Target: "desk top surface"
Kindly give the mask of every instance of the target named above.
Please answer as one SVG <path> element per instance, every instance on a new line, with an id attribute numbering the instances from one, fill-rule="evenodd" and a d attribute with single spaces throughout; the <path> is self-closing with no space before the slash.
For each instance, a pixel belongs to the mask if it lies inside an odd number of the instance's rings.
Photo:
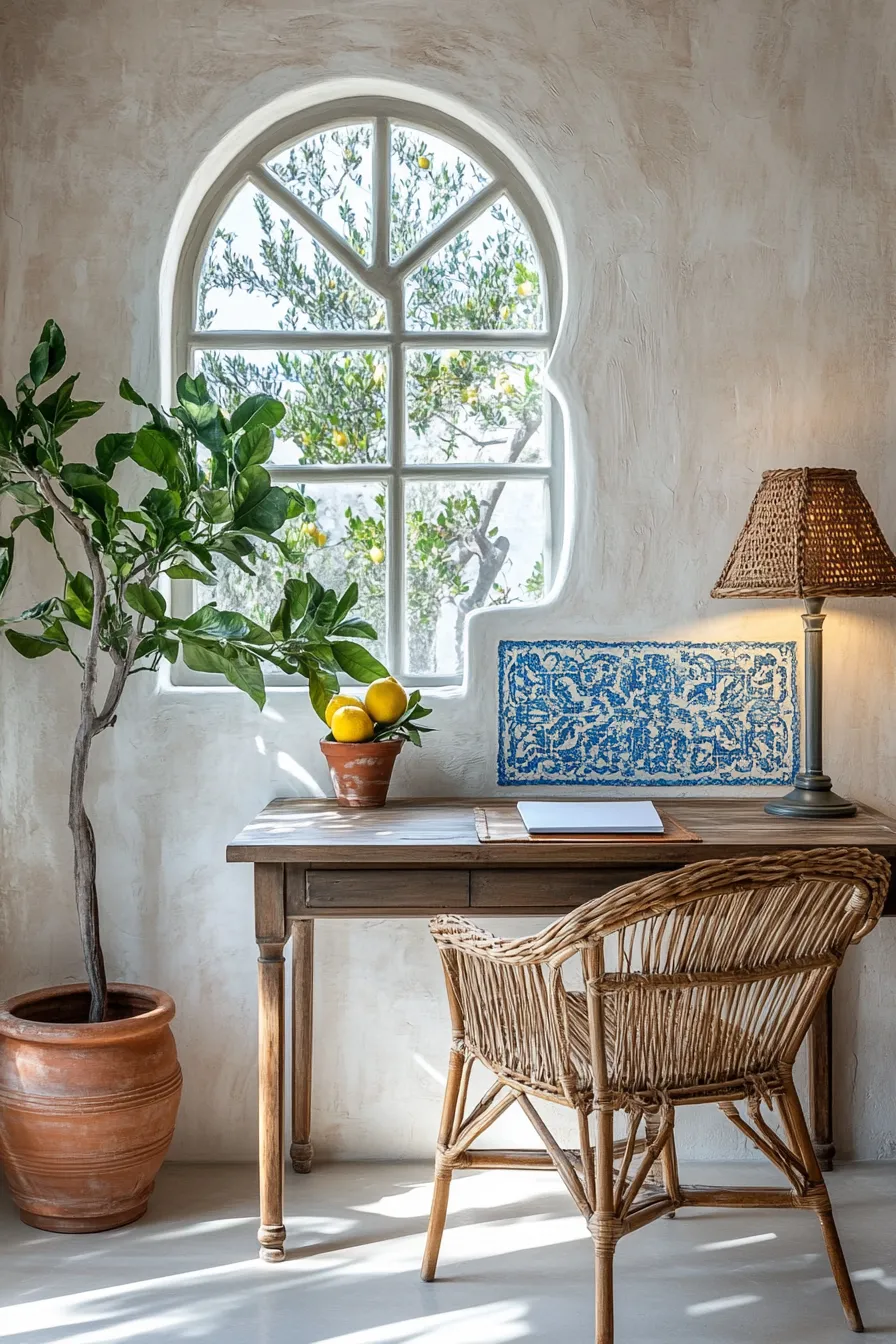
<path id="1" fill-rule="evenodd" d="M 890 857 L 896 856 L 896 820 L 861 805 L 857 817 L 837 820 L 807 821 L 772 817 L 763 811 L 765 799 L 662 799 L 662 808 L 701 840 L 649 845 L 629 837 L 614 841 L 480 842 L 475 829 L 474 807 L 484 801 L 496 807 L 496 799 L 396 799 L 380 809 L 358 810 L 338 808 L 333 800 L 275 799 L 227 848 L 228 862 L 285 863 L 324 867 L 363 866 L 435 868 L 526 867 L 613 867 L 626 864 L 663 867 L 700 860 L 781 850 L 850 845 L 863 846 Z M 501 801 L 505 807 L 515 808 L 515 801 Z"/>

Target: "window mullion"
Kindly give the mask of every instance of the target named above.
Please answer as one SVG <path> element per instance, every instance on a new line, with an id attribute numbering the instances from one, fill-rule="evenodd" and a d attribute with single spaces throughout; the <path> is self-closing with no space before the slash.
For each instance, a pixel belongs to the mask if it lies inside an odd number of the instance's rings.
<path id="1" fill-rule="evenodd" d="M 404 671 L 405 622 L 404 488 L 403 473 L 405 462 L 405 358 L 403 346 L 393 334 L 404 327 L 404 297 L 402 283 L 393 279 L 387 299 L 387 321 L 393 336 L 389 388 L 389 458 L 391 469 L 390 487 L 387 500 L 387 644 L 390 669 Z"/>
<path id="2" fill-rule="evenodd" d="M 389 122 L 382 116 L 375 121 L 372 163 L 373 197 L 372 234 L 372 257 L 374 267 L 381 271 L 388 269 L 390 253 L 391 198 L 390 161 L 391 148 Z"/>

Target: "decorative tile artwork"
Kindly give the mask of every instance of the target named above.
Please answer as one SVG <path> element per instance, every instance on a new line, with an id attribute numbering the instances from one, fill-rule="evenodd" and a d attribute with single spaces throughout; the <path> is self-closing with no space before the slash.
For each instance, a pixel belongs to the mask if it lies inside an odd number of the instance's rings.
<path id="1" fill-rule="evenodd" d="M 498 784 L 637 785 L 784 785 L 792 782 L 799 763 L 799 714 L 796 687 L 796 645 L 792 642 L 663 642 L 500 641 Z"/>

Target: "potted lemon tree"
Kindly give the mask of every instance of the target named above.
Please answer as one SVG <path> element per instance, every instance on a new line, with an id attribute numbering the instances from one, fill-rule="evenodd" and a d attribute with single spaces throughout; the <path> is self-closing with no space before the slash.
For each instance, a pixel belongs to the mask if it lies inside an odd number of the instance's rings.
<path id="1" fill-rule="evenodd" d="M 327 761 L 339 806 L 355 808 L 380 807 L 385 803 L 395 761 L 405 741 L 421 746 L 420 734 L 432 730 L 419 721 L 432 712 L 422 704 L 419 691 L 413 690 L 409 696 L 396 678 L 387 674 L 374 680 L 368 685 L 363 701 L 354 695 L 340 692 L 332 696 L 323 707 L 322 717 L 330 731 L 321 741 L 321 749 Z"/>
<path id="2" fill-rule="evenodd" d="M 107 982 L 100 936 L 95 835 L 84 803 L 91 744 L 113 726 L 131 675 L 182 658 L 191 669 L 221 674 L 262 707 L 265 702 L 263 663 L 307 677 L 313 702 L 320 713 L 338 689 L 340 672 L 365 682 L 377 682 L 387 671 L 359 642 L 377 637 L 373 628 L 350 614 L 359 594 L 355 584 L 339 597 L 310 576 L 287 581 L 278 611 L 268 626 L 210 602 L 182 619 L 169 610 L 161 584 L 166 577 L 214 585 L 221 561 L 251 573 L 257 550 L 276 547 L 292 558 L 279 534 L 286 522 L 313 510 L 300 490 L 275 486 L 266 468 L 284 406 L 272 396 L 258 393 L 221 412 L 201 375 L 177 380 L 177 405 L 166 415 L 122 380 L 120 394 L 147 414 L 138 431 L 109 433 L 98 440 L 87 461 L 66 459 L 61 440 L 73 427 L 99 410 L 102 403 L 75 398 L 76 374 L 47 389 L 64 368 L 66 352 L 62 331 L 47 321 L 10 406 L 0 397 L 0 499 L 16 511 L 8 536 L 0 535 L 0 598 L 10 582 L 19 529 L 27 524 L 44 539 L 61 567 L 57 591 L 2 621 L 9 646 L 28 660 L 60 653 L 80 669 L 80 716 L 72 750 L 68 819 L 73 841 L 73 883 L 87 982 L 46 988 L 7 1000 L 0 1011 L 0 1150 L 12 1193 L 26 1222 L 52 1231 L 85 1232 L 120 1226 L 141 1216 L 172 1136 L 182 1083 L 170 1024 L 175 1007 L 168 994 L 150 987 Z M 409 704 L 392 719 L 392 732 L 411 736 Z M 372 712 L 393 714 L 397 692 L 371 699 Z"/>

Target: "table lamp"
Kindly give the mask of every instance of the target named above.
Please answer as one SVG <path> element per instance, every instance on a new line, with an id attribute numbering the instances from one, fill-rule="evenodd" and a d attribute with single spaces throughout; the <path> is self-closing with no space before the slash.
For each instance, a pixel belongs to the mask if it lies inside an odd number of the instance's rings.
<path id="1" fill-rule="evenodd" d="M 896 560 L 859 485 L 854 470 L 826 468 L 775 469 L 764 472 L 744 526 L 711 596 L 719 598 L 804 598 L 804 764 L 789 795 L 766 804 L 765 811 L 773 815 L 804 818 L 846 817 L 856 814 L 856 805 L 833 792 L 831 779 L 822 769 L 822 651 L 823 603 L 827 596 L 869 596 L 896 595 Z"/>

